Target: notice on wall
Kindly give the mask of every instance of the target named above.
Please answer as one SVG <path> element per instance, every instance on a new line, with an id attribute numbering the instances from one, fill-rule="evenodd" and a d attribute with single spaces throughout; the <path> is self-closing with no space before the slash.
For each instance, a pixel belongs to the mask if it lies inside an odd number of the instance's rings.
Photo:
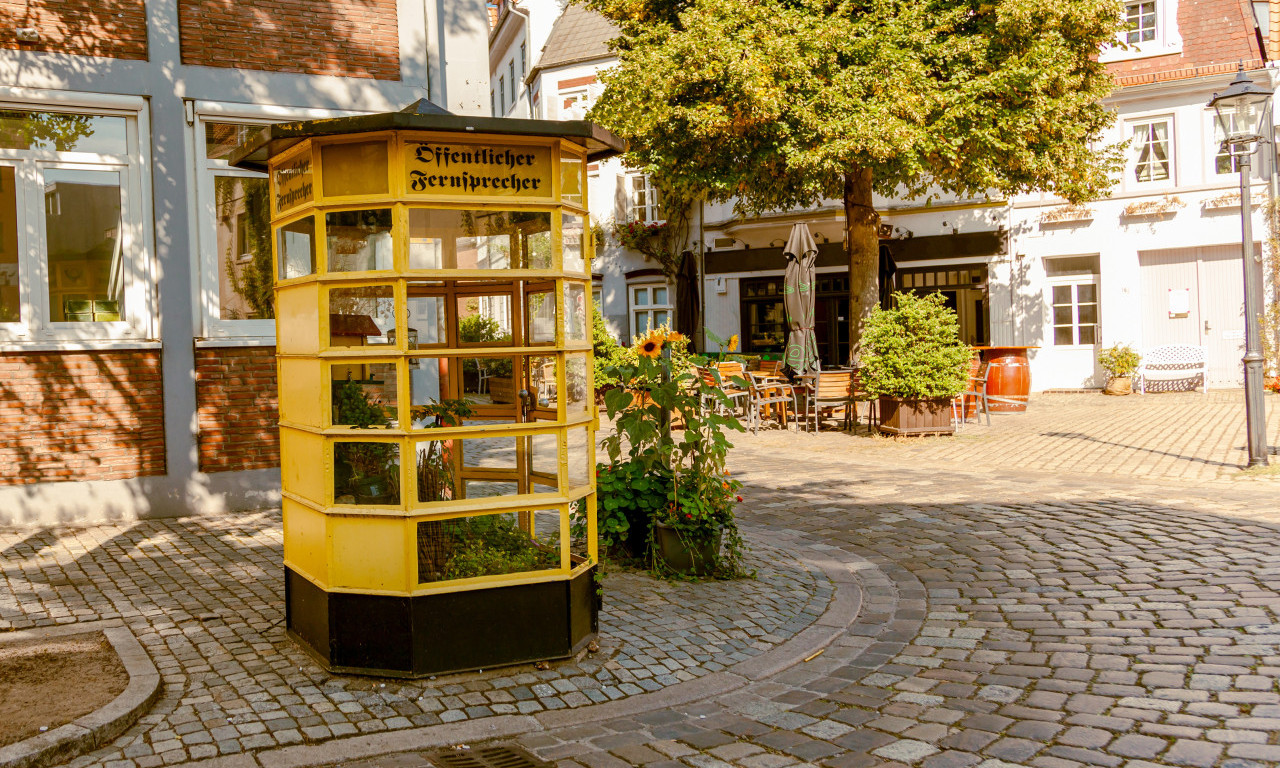
<path id="1" fill-rule="evenodd" d="M 311 151 L 306 151 L 274 169 L 272 176 L 275 210 L 279 213 L 312 201 L 313 197 L 313 176 Z"/>
<path id="2" fill-rule="evenodd" d="M 1190 289 L 1169 289 L 1168 294 L 1168 318 L 1184 318 L 1189 316 L 1190 304 Z"/>
<path id="3" fill-rule="evenodd" d="M 453 142 L 414 141 L 406 144 L 406 169 L 409 194 L 448 197 L 549 197 L 553 196 L 551 151 L 550 147 L 496 145 Z"/>

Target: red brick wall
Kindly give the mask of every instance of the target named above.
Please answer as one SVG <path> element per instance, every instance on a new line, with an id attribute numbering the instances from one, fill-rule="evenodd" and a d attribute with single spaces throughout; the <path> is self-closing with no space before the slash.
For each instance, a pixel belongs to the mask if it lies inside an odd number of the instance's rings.
<path id="1" fill-rule="evenodd" d="M 1183 41 L 1181 53 L 1112 63 L 1107 66 L 1121 84 L 1210 75 L 1223 71 L 1234 72 L 1237 61 L 1243 61 L 1247 68 L 1260 66 L 1262 55 L 1255 32 L 1249 0 L 1178 0 L 1178 31 Z"/>
<path id="2" fill-rule="evenodd" d="M 197 348 L 195 355 L 199 464 L 201 472 L 214 472 L 272 468 L 280 466 L 275 355 L 275 347 L 206 348 Z"/>
<path id="3" fill-rule="evenodd" d="M 186 0 L 178 0 L 181 57 L 184 64 L 397 80 L 400 76 L 396 0 Z"/>
<path id="4" fill-rule="evenodd" d="M 0 47 L 14 49 L 143 60 L 148 58 L 146 13 L 144 0 L 0 0 Z M 40 41 L 35 43 L 20 43 L 15 36 L 16 28 L 34 27 L 40 32 Z"/>
<path id="5" fill-rule="evenodd" d="M 159 350 L 103 352 L 0 353 L 0 486 L 52 481 L 109 480 L 165 474 L 165 462 L 162 379 Z"/>

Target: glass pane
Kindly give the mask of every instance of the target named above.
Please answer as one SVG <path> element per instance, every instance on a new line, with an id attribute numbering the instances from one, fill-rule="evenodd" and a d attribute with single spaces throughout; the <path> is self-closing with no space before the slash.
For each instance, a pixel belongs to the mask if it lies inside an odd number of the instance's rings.
<path id="1" fill-rule="evenodd" d="M 635 288 L 633 291 L 633 305 L 638 307 L 643 306 L 648 306 L 648 288 Z"/>
<path id="2" fill-rule="evenodd" d="M 635 317 L 636 334 L 641 335 L 648 332 L 651 328 L 650 321 L 650 314 L 647 312 L 636 312 Z"/>
<path id="3" fill-rule="evenodd" d="M 234 150 L 265 127 L 261 125 L 251 125 L 227 123 L 215 123 L 205 122 L 205 130 L 206 158 L 211 159 L 228 159 Z"/>
<path id="4" fill-rule="evenodd" d="M 64 113 L 0 110 L 0 148 L 25 150 L 29 149 L 104 154 L 127 154 L 126 118 Z"/>
<path id="5" fill-rule="evenodd" d="M 557 569 L 561 565 L 559 511 L 525 513 L 504 513 L 445 520 L 432 520 L 419 522 L 417 542 L 419 582 L 424 583 Z"/>
<path id="6" fill-rule="evenodd" d="M 325 196 L 337 196 L 386 194 L 388 190 L 388 178 L 387 173 L 388 151 L 385 141 L 337 144 L 326 146 L 321 149 L 323 180 L 323 192 Z"/>
<path id="7" fill-rule="evenodd" d="M 668 305 L 668 289 L 665 287 L 654 287 L 652 290 L 654 305 Z"/>
<path id="8" fill-rule="evenodd" d="M 669 327 L 669 312 L 664 310 L 653 311 L 653 323 L 654 327 L 662 327 L 664 326 Z"/>
<path id="9" fill-rule="evenodd" d="M 1052 290 L 1053 304 L 1057 305 L 1072 304 L 1072 286 L 1068 285 L 1060 285 L 1058 286 L 1053 286 Z"/>
<path id="10" fill-rule="evenodd" d="M 479 404 L 514 404 L 516 400 L 516 393 L 519 388 L 515 386 L 513 375 L 513 359 L 508 357 L 483 357 L 460 359 L 463 374 L 462 383 L 462 397 L 471 402 Z"/>
<path id="11" fill-rule="evenodd" d="M 562 193 L 562 199 L 567 202 L 579 205 L 583 204 L 583 184 L 582 180 L 583 162 L 580 158 L 563 156 L 560 162 Z"/>
<path id="12" fill-rule="evenodd" d="M 391 286 L 350 287 L 330 289 L 329 299 L 330 347 L 355 347 L 392 343 L 388 333 L 395 328 L 393 290 Z"/>
<path id="13" fill-rule="evenodd" d="M 1062 326 L 1054 328 L 1054 345 L 1071 345 L 1074 343 L 1073 330 L 1073 326 Z"/>
<path id="14" fill-rule="evenodd" d="M 1053 306 L 1053 321 L 1055 325 L 1071 324 L 1073 321 L 1073 314 L 1071 305 Z"/>
<path id="15" fill-rule="evenodd" d="M 396 505 L 400 503 L 399 480 L 400 465 L 398 444 L 384 442 L 353 441 L 334 443 L 334 496 L 336 504 L 379 505 Z"/>
<path id="16" fill-rule="evenodd" d="M 463 469 L 505 470 L 511 473 L 508 477 L 495 476 L 495 479 L 514 480 L 517 464 L 517 437 L 486 437 L 484 438 L 469 438 L 462 441 Z"/>
<path id="17" fill-rule="evenodd" d="M 9 166 L 0 166 L 0 322 L 18 322 L 20 318 L 20 268 L 18 244 L 16 169 Z"/>
<path id="18" fill-rule="evenodd" d="M 592 394 L 588 387 L 586 354 L 568 354 L 566 358 L 566 366 L 567 408 L 569 414 L 589 412 L 592 404 Z"/>
<path id="19" fill-rule="evenodd" d="M 566 315 L 565 320 L 565 340 L 581 341 L 587 339 L 586 306 L 586 300 L 585 285 L 577 283 L 565 283 L 565 292 Z"/>
<path id="20" fill-rule="evenodd" d="M 392 270 L 392 218 L 390 209 L 331 212 L 325 214 L 328 269 L 332 272 L 378 270 Z"/>
<path id="21" fill-rule="evenodd" d="M 527 437 L 527 445 L 529 452 L 535 492 L 553 492 L 558 488 L 559 442 L 556 433 L 543 433 Z"/>
<path id="22" fill-rule="evenodd" d="M 216 176 L 214 180 L 216 215 L 215 225 L 218 268 L 219 318 L 225 320 L 250 319 L 268 319 L 274 317 L 273 273 L 271 264 L 269 194 L 268 181 L 264 178 L 248 178 Z"/>
<path id="23" fill-rule="evenodd" d="M 529 357 L 528 362 L 529 390 L 534 395 L 536 407 L 555 410 L 558 406 L 557 391 L 557 358 L 548 356 L 546 357 Z"/>
<path id="24" fill-rule="evenodd" d="M 588 484 L 593 471 L 590 460 L 588 431 L 586 427 L 574 427 L 566 431 L 568 462 L 568 482 L 570 488 L 577 488 Z"/>
<path id="25" fill-rule="evenodd" d="M 121 243 L 121 194 L 119 173 L 106 171 L 81 171 L 48 169 L 44 174 L 45 229 L 49 269 L 47 280 L 51 320 L 55 322 L 94 322 L 117 321 L 122 318 L 126 258 Z"/>
<path id="26" fill-rule="evenodd" d="M 426 209 L 412 209 L 409 214 L 410 269 L 549 269 L 551 265 L 551 213 L 544 211 L 469 211 Z"/>
<path id="27" fill-rule="evenodd" d="M 1081 326 L 1079 329 L 1079 344 L 1096 344 L 1096 326 L 1088 325 L 1090 326 Z"/>
<path id="28" fill-rule="evenodd" d="M 358 363 L 354 364 L 332 364 L 331 369 L 331 417 L 333 426 L 346 426 L 359 428 L 394 427 L 398 426 L 397 405 L 397 371 L 394 363 Z"/>
<path id="29" fill-rule="evenodd" d="M 1097 286 L 1093 284 L 1079 284 L 1077 287 L 1077 300 L 1081 303 L 1095 303 L 1097 300 Z"/>
<path id="30" fill-rule="evenodd" d="M 1078 321 L 1081 324 L 1093 324 L 1097 323 L 1098 313 L 1096 304 L 1080 304 L 1078 310 L 1079 314 Z"/>
<path id="31" fill-rule="evenodd" d="M 417 495 L 417 501 L 423 503 L 452 500 L 458 496 L 457 464 L 453 448 L 456 441 L 421 440 L 415 444 Z"/>
<path id="32" fill-rule="evenodd" d="M 527 303 L 526 314 L 529 326 L 526 344 L 554 343 L 555 337 L 556 304 L 553 291 L 541 291 L 527 294 L 526 299 Z"/>
<path id="33" fill-rule="evenodd" d="M 583 245 L 583 217 L 565 212 L 562 217 L 563 259 L 563 268 L 566 272 L 579 273 L 584 272 L 586 267 Z"/>
<path id="34" fill-rule="evenodd" d="M 493 345 L 510 345 L 512 341 L 512 304 L 510 295 L 458 296 L 457 301 L 458 333 L 460 346 Z"/>
<path id="35" fill-rule="evenodd" d="M 421 295 L 421 291 L 428 289 L 409 282 L 407 304 L 407 316 L 410 349 L 420 345 L 432 345 L 445 343 L 446 313 L 446 300 L 444 296 L 434 295 Z"/>
<path id="36" fill-rule="evenodd" d="M 316 259 L 315 226 L 314 218 L 309 216 L 277 228 L 278 271 L 281 280 L 314 274 Z"/>
<path id="37" fill-rule="evenodd" d="M 437 408 L 447 397 L 450 360 L 446 358 L 428 358 L 409 358 L 408 363 L 410 383 L 412 427 L 416 429 L 432 428 L 442 426 L 450 426 L 448 417 Z"/>

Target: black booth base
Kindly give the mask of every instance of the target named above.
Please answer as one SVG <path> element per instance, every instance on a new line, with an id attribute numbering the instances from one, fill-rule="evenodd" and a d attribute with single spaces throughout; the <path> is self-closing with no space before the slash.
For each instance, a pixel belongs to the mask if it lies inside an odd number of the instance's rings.
<path id="1" fill-rule="evenodd" d="M 596 565 L 570 579 L 409 597 L 327 592 L 286 566 L 286 621 L 288 633 L 332 672 L 411 678 L 568 657 L 579 651 L 597 632 L 600 601 L 594 577 Z"/>

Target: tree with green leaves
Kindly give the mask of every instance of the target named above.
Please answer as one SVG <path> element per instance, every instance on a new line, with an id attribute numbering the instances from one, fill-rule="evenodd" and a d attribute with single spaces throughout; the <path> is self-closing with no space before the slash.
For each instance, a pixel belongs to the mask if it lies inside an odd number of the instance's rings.
<path id="1" fill-rule="evenodd" d="M 630 141 L 627 163 L 652 173 L 676 199 L 734 200 L 739 215 L 812 207 L 826 199 L 843 200 L 850 274 L 852 354 L 858 358 L 862 323 L 878 302 L 878 217 L 872 197 L 927 198 L 944 192 L 966 197 L 1045 190 L 1075 202 L 1105 194 L 1120 163 L 1120 150 L 1097 145 L 1114 116 L 1100 104 L 1114 83 L 1096 55 L 1102 46 L 1115 41 L 1122 27 L 1119 0 L 602 0 L 578 0 L 617 24 L 621 35 L 613 42 L 620 63 L 602 76 L 606 87 L 589 117 Z"/>

